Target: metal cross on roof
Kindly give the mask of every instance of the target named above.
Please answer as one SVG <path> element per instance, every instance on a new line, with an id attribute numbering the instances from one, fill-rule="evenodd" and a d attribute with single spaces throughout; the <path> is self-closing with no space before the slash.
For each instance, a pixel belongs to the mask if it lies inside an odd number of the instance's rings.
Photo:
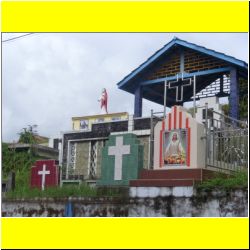
<path id="1" fill-rule="evenodd" d="M 169 81 L 168 84 L 168 88 L 171 89 L 175 88 L 176 90 L 176 102 L 182 102 L 183 100 L 183 91 L 184 87 L 189 86 L 191 86 L 192 82 L 192 78 L 183 78 L 183 74 L 181 78 L 178 77 L 178 73 L 177 75 L 177 80 L 175 81 Z"/>
<path id="2" fill-rule="evenodd" d="M 187 86 L 191 86 L 193 82 L 193 117 L 195 117 L 196 98 L 196 75 L 195 75 L 192 77 L 188 78 L 184 78 L 182 73 L 181 77 L 180 79 L 178 73 L 176 77 L 177 80 L 175 81 L 165 81 L 164 86 L 164 117 L 166 117 L 166 110 L 167 92 L 168 87 L 169 89 L 176 88 L 176 102 L 183 102 L 183 88 Z M 179 92 L 180 92 L 181 98 L 179 98 Z M 188 83 L 185 83 L 186 82 Z"/>

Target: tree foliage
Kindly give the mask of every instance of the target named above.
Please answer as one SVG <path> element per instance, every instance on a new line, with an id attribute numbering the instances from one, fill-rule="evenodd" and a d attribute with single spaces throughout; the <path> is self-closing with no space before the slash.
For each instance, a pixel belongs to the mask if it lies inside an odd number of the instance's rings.
<path id="1" fill-rule="evenodd" d="M 244 119 L 248 117 L 248 81 L 246 79 L 240 78 L 239 81 L 239 97 L 240 95 L 239 105 L 240 119 Z"/>
<path id="2" fill-rule="evenodd" d="M 37 132 L 35 131 L 36 125 L 30 125 L 26 128 L 22 128 L 22 132 L 18 133 L 19 134 L 19 138 L 18 143 L 31 144 L 30 150 L 26 150 L 17 152 L 15 148 L 16 147 L 10 148 L 9 149 L 9 145 L 6 143 L 2 143 L 2 172 L 5 177 L 11 171 L 18 172 L 29 169 L 38 157 L 36 156 L 34 151 L 32 147 L 32 144 L 36 144 L 36 137 Z"/>
<path id="3" fill-rule="evenodd" d="M 8 144 L 4 143 L 2 143 L 2 172 L 4 176 L 8 175 L 8 173 L 12 171 L 16 172 L 29 169 L 35 161 L 37 158 L 32 152 L 31 150 L 22 152 L 16 152 L 16 150 L 14 149 L 10 149 L 8 148 Z"/>
<path id="4" fill-rule="evenodd" d="M 248 116 L 248 83 L 246 79 L 240 78 L 239 81 L 239 119 L 242 120 L 246 119 Z M 230 104 L 224 104 L 222 107 L 223 110 L 225 115 L 230 116 L 229 109 L 230 111 Z"/>
<path id="5" fill-rule="evenodd" d="M 18 133 L 19 134 L 19 138 L 18 142 L 20 143 L 29 144 L 35 144 L 36 142 L 35 134 L 36 136 L 37 132 L 33 129 L 37 127 L 37 125 L 29 125 L 28 128 L 24 128 L 23 127 L 22 132 Z"/>

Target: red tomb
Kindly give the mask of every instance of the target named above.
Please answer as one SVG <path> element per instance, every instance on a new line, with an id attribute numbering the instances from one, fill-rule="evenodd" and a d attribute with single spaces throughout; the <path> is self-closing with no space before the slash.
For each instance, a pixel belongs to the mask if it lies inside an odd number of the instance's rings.
<path id="1" fill-rule="evenodd" d="M 45 187 L 57 186 L 59 183 L 59 171 L 58 162 L 55 160 L 38 160 L 35 162 L 35 166 L 32 166 L 31 171 L 31 187 L 36 187 L 42 189 L 43 191 Z"/>

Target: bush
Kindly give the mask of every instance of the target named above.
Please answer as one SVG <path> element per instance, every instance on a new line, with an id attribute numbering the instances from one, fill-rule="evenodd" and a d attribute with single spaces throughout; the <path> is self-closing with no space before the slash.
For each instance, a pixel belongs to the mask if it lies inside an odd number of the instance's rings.
<path id="1" fill-rule="evenodd" d="M 215 189 L 221 189 L 228 190 L 240 188 L 247 188 L 248 186 L 248 172 L 246 171 L 240 171 L 238 172 L 237 172 L 233 175 L 226 177 L 220 174 L 218 174 L 218 176 L 212 179 L 204 181 L 203 183 L 197 185 L 197 189 L 200 190 L 205 190 L 207 191 Z"/>
<path id="2" fill-rule="evenodd" d="M 33 154 L 34 153 L 30 151 L 22 152 L 17 152 L 14 150 L 9 150 L 8 148 L 8 144 L 4 143 L 2 143 L 2 169 L 3 177 L 7 177 L 8 173 L 12 171 L 17 172 L 21 172 L 30 169 L 30 168 L 38 158 L 39 159 L 41 158 Z"/>

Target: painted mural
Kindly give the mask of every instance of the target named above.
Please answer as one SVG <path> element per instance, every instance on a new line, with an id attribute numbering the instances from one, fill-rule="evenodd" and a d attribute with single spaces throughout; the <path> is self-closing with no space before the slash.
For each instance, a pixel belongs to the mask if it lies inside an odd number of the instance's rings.
<path id="1" fill-rule="evenodd" d="M 186 158 L 187 138 L 187 133 L 186 129 L 180 129 L 178 130 L 166 131 L 164 135 L 164 164 L 167 165 L 186 165 Z"/>

